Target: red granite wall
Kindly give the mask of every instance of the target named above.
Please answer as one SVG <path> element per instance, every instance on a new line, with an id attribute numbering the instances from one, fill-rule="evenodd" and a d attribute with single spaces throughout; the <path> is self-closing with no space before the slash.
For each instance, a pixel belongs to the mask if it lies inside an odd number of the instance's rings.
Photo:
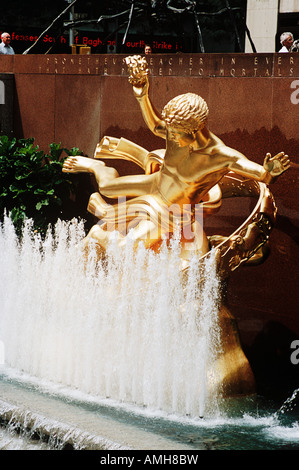
<path id="1" fill-rule="evenodd" d="M 259 338 L 266 336 L 278 355 L 280 347 L 285 355 L 290 355 L 290 339 L 299 336 L 298 296 L 297 290 L 299 267 L 298 236 L 299 98 L 299 54 L 201 54 L 195 55 L 177 54 L 173 55 L 153 55 L 149 57 L 150 80 L 150 94 L 157 108 L 161 110 L 168 100 L 176 95 L 190 91 L 197 93 L 205 98 L 210 108 L 209 127 L 229 145 L 236 148 L 255 161 L 262 163 L 266 152 L 276 153 L 282 150 L 289 154 L 292 160 L 292 168 L 271 187 L 278 207 L 277 223 L 271 238 L 272 253 L 262 266 L 240 268 L 232 275 L 228 288 L 228 301 L 229 307 L 238 320 L 243 346 L 250 356 L 258 351 Z M 163 142 L 151 134 L 145 126 L 139 108 L 127 79 L 127 72 L 123 55 L 97 55 L 85 56 L 57 55 L 41 56 L 35 55 L 19 56 L 0 57 L 0 73 L 13 73 L 15 78 L 15 101 L 14 130 L 18 137 L 34 137 L 41 148 L 46 149 L 52 141 L 60 142 L 67 147 L 77 146 L 86 154 L 92 156 L 96 144 L 103 135 L 111 135 L 130 139 L 150 150 L 163 146 Z M 236 200 L 233 207 L 224 207 L 217 220 L 209 223 L 222 225 L 241 222 L 243 216 Z M 275 334 L 277 324 L 286 338 L 284 346 L 278 346 Z"/>

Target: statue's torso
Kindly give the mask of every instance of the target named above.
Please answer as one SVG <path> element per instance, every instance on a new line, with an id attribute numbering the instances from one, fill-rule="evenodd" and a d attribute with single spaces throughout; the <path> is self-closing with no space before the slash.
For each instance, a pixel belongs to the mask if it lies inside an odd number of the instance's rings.
<path id="1" fill-rule="evenodd" d="M 207 192 L 228 172 L 227 161 L 227 157 L 221 149 L 219 143 L 212 140 L 211 143 L 204 148 L 199 148 L 195 149 L 190 146 L 179 148 L 172 142 L 168 142 L 163 166 L 160 171 L 158 187 L 161 194 L 168 203 L 186 204 L 199 203 Z M 220 140 L 222 147 L 225 148 Z"/>

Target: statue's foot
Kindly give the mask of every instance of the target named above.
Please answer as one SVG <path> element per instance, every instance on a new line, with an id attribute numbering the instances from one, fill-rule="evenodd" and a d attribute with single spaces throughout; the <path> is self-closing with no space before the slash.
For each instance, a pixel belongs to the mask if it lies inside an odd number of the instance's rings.
<path id="1" fill-rule="evenodd" d="M 105 231 L 107 230 L 102 229 L 100 225 L 97 224 L 92 227 L 83 241 L 83 245 L 85 249 L 89 247 L 95 246 L 98 245 L 101 249 L 105 251 L 110 240 L 111 234 L 112 233 Z M 118 233 L 119 238 L 121 238 L 121 234 L 118 232 L 113 232 L 115 237 Z"/>
<path id="2" fill-rule="evenodd" d="M 88 204 L 87 210 L 91 213 L 99 218 L 100 218 L 104 217 L 107 213 L 107 211 L 111 206 L 105 202 L 105 201 L 101 196 L 99 193 L 93 193 L 90 197 Z"/>
<path id="3" fill-rule="evenodd" d="M 69 156 L 65 161 L 63 165 L 62 171 L 65 172 L 71 173 L 86 172 L 93 172 L 95 165 L 99 166 L 97 165 L 104 166 L 104 163 L 100 161 L 96 161 L 96 162 L 92 159 L 87 157 L 79 156 Z"/>

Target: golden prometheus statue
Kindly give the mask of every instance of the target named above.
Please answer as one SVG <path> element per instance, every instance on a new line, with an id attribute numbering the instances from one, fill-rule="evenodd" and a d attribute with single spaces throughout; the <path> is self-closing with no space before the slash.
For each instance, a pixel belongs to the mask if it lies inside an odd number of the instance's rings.
<path id="1" fill-rule="evenodd" d="M 148 248 L 157 250 L 163 238 L 169 239 L 178 228 L 181 234 L 181 250 L 182 270 L 188 269 L 191 256 L 205 257 L 212 247 L 216 247 L 219 272 L 223 279 L 243 263 L 255 263 L 261 261 L 276 217 L 276 206 L 268 185 L 290 167 L 289 157 L 282 152 L 272 157 L 268 152 L 262 166 L 246 158 L 242 153 L 227 146 L 207 128 L 208 106 L 204 99 L 193 93 L 186 93 L 175 97 L 166 104 L 160 115 L 149 98 L 148 66 L 145 57 L 131 56 L 126 58 L 131 83 L 145 122 L 152 132 L 166 141 L 165 148 L 150 152 L 128 140 L 105 136 L 97 146 L 93 158 L 78 156 L 68 157 L 63 166 L 63 171 L 71 173 L 88 172 L 94 174 L 98 187 L 98 192 L 92 194 L 89 201 L 88 210 L 99 218 L 99 222 L 92 227 L 84 241 L 86 247 L 94 243 L 102 255 L 105 251 L 113 234 L 118 233 L 117 244 L 124 247 L 129 237 L 137 246 L 141 241 Z M 223 383 L 228 395 L 254 392 L 254 379 L 249 365 L 239 343 L 233 319 L 223 304 L 220 308 L 220 322 L 223 334 L 224 352 L 222 359 Z M 207 237 L 203 229 L 203 222 L 205 217 L 216 212 L 221 205 L 222 198 L 249 195 L 258 199 L 253 211 L 236 231 L 228 237 L 217 234 Z M 118 158 L 132 161 L 144 169 L 144 173 L 120 176 L 114 168 L 106 166 L 102 160 Z M 101 197 L 118 199 L 118 204 L 109 204 Z"/>
<path id="2" fill-rule="evenodd" d="M 272 157 L 267 153 L 263 166 L 249 160 L 238 151 L 228 147 L 207 128 L 208 107 L 205 101 L 198 95 L 191 93 L 182 94 L 169 101 L 163 109 L 161 114 L 155 109 L 149 97 L 149 85 L 147 63 L 144 57 L 132 56 L 126 58 L 134 94 L 140 106 L 145 123 L 154 134 L 166 140 L 166 149 L 149 152 L 128 140 L 104 137 L 97 147 L 93 159 L 81 156 L 70 157 L 64 162 L 63 171 L 71 173 L 84 172 L 94 173 L 100 191 L 92 195 L 89 202 L 88 210 L 99 218 L 102 222 L 93 226 L 85 240 L 86 246 L 92 240 L 104 250 L 109 242 L 112 231 L 118 230 L 119 235 L 118 244 L 123 247 L 126 242 L 129 230 L 137 245 L 141 240 L 147 247 L 156 248 L 163 237 L 171 234 L 175 228 L 181 227 L 182 237 L 182 258 L 188 261 L 189 253 L 197 252 L 199 256 L 205 255 L 212 246 L 220 245 L 226 238 L 215 236 L 208 239 L 202 228 L 202 217 L 196 217 L 197 211 L 204 215 L 212 213 L 220 207 L 223 192 L 227 198 L 233 187 L 236 192 L 236 181 L 242 189 L 239 195 L 262 192 L 260 187 L 251 182 L 259 182 L 267 185 L 273 181 L 290 166 L 289 157 L 282 152 Z M 269 226 L 273 221 L 276 211 L 271 193 L 264 188 L 262 205 L 267 206 L 258 211 L 268 215 L 268 221 L 255 220 L 248 230 L 249 222 L 243 235 L 235 234 L 230 240 L 230 248 L 239 253 L 230 259 L 230 269 L 234 269 L 244 259 L 248 259 L 256 254 L 257 250 L 253 238 L 257 239 L 257 231 L 263 232 L 266 238 Z M 108 167 L 100 159 L 119 158 L 133 161 L 144 169 L 145 174 L 120 176 L 114 168 Z M 131 198 L 116 205 L 108 205 L 100 195 L 110 198 Z"/>

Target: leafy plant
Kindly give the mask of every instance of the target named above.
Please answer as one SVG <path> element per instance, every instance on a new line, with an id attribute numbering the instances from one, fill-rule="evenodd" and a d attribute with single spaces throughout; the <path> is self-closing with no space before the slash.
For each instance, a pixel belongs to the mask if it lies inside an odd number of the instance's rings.
<path id="1" fill-rule="evenodd" d="M 74 213 L 71 209 L 73 199 L 77 192 L 78 181 L 76 175 L 68 176 L 62 172 L 62 166 L 65 159 L 70 155 L 76 155 L 80 152 L 78 148 L 67 149 L 61 148 L 61 144 L 51 143 L 49 154 L 45 154 L 34 143 L 34 139 L 10 139 L 6 136 L 0 136 L 0 217 L 2 218 L 5 212 L 9 213 L 19 235 L 25 218 L 33 219 L 34 228 L 44 235 L 49 225 L 55 223 L 58 218 L 65 219 L 74 217 Z"/>

